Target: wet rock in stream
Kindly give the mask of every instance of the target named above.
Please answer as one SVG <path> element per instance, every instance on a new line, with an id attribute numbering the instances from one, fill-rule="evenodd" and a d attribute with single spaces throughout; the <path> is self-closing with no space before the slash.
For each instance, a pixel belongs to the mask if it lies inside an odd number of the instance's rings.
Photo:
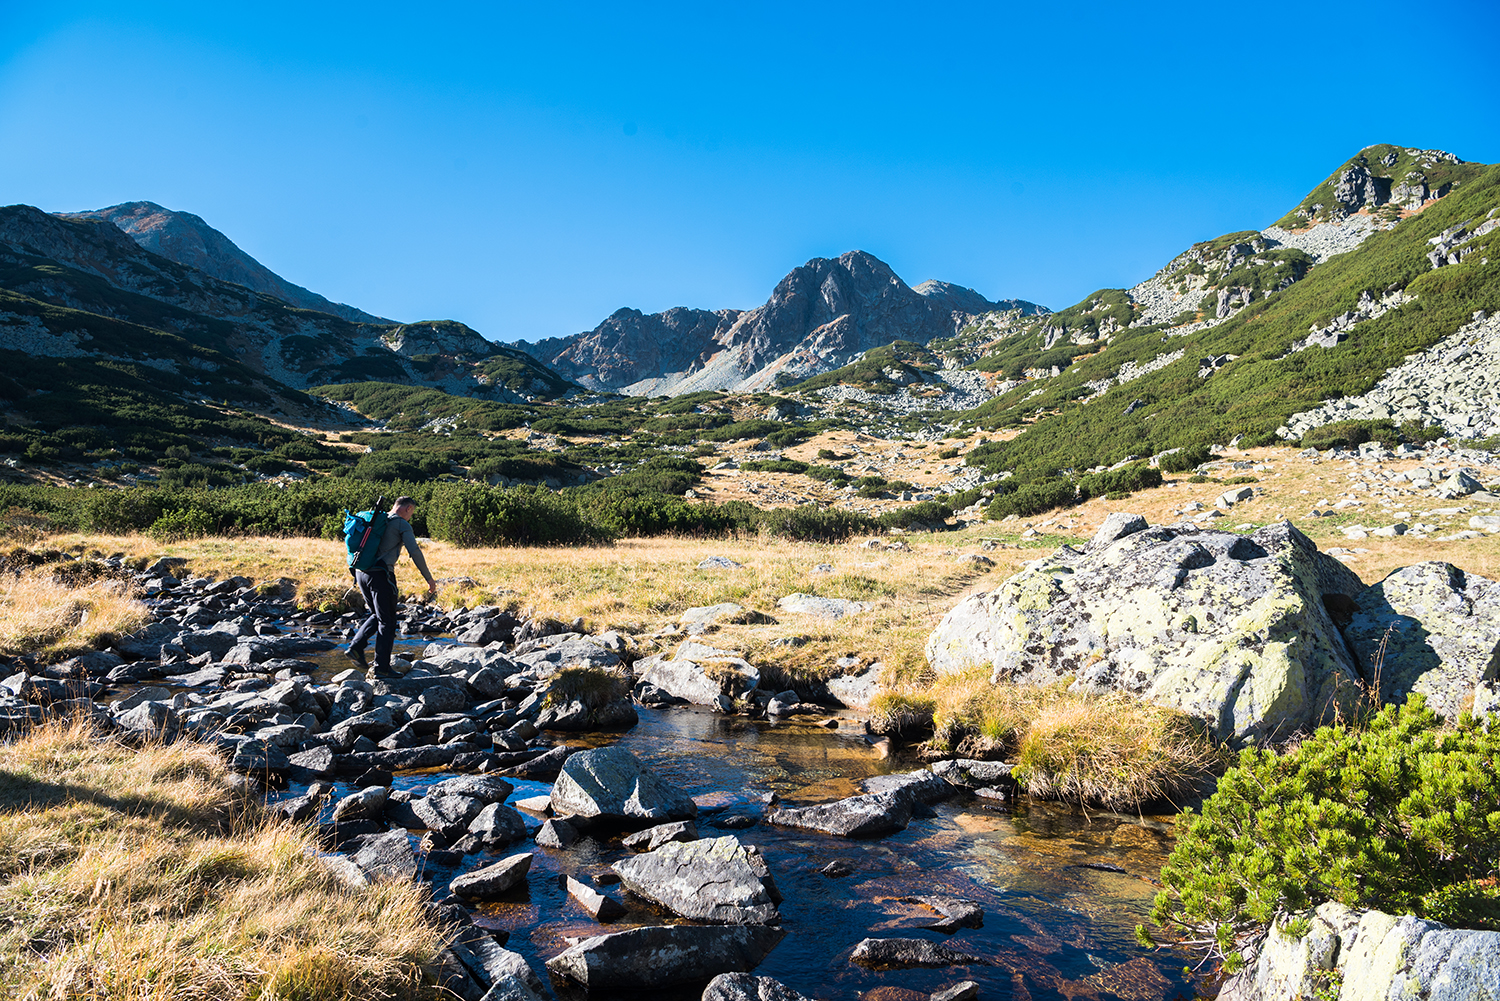
<path id="1" fill-rule="evenodd" d="M 617 862 L 612 867 L 627 890 L 669 909 L 681 917 L 720 924 L 770 924 L 780 920 L 777 904 L 783 899 L 757 847 L 741 845 L 735 837 L 727 836 L 686 842 L 669 841 L 653 851 Z"/>
<path id="2" fill-rule="evenodd" d="M 654 925 L 635 928 L 584 939 L 545 963 L 550 972 L 593 991 L 610 988 L 652 988 L 699 982 L 722 973 L 747 972 L 755 968 L 786 934 L 782 929 L 765 925 Z"/>
<path id="3" fill-rule="evenodd" d="M 906 968 L 938 968 L 967 965 L 992 965 L 991 961 L 983 957 L 960 951 L 941 944 L 922 939 L 894 938 L 865 938 L 855 947 L 850 960 L 857 964 L 879 969 Z"/>
<path id="4" fill-rule="evenodd" d="M 687 795 L 666 785 L 631 753 L 615 745 L 573 754 L 563 764 L 551 793 L 551 807 L 555 815 L 579 822 L 632 824 L 638 826 L 643 822 L 689 819 L 697 815 L 697 807 Z"/>
<path id="5" fill-rule="evenodd" d="M 701 1001 L 814 1001 L 770 977 L 757 976 L 747 973 L 731 973 L 718 975 L 705 988 Z"/>

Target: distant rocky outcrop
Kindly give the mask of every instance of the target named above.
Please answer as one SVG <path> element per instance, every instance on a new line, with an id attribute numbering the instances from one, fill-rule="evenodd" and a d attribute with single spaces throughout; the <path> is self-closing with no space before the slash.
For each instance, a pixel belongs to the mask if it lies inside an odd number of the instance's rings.
<path id="1" fill-rule="evenodd" d="M 971 289 L 933 280 L 912 289 L 881 260 L 863 251 L 853 251 L 834 259 L 816 258 L 793 270 L 778 284 L 765 304 L 749 311 L 676 308 L 650 315 L 622 308 L 594 330 L 570 337 L 516 345 L 584 386 L 639 395 L 676 394 L 699 390 L 756 390 L 771 386 L 780 375 L 801 379 L 843 366 L 869 349 L 903 339 L 919 343 L 952 335 L 975 315 L 1001 309 L 1042 310 L 1022 300 L 990 301 Z"/>
<path id="2" fill-rule="evenodd" d="M 226 236 L 195 214 L 171 210 L 149 201 L 133 201 L 97 210 L 62 214 L 69 218 L 104 220 L 112 223 L 144 248 L 175 262 L 195 269 L 220 280 L 232 282 L 275 297 L 298 307 L 330 313 L 350 321 L 387 324 L 395 321 L 373 315 L 348 305 L 335 303 L 274 273 L 241 249 Z"/>

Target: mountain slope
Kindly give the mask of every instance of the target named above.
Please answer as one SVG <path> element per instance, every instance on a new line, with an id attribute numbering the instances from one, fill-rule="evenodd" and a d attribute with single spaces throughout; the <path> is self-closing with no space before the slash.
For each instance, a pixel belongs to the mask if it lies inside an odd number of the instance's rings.
<path id="1" fill-rule="evenodd" d="M 396 325 L 352 322 L 327 312 L 300 308 L 237 283 L 220 280 L 146 250 L 107 220 L 55 216 L 30 206 L 0 207 L 0 287 L 46 303 L 183 336 L 246 367 L 255 377 L 293 388 L 372 379 L 437 387 L 460 394 L 517 402 L 528 396 L 555 396 L 571 389 L 565 381 L 523 353 L 494 344 L 460 322 L 436 321 Z M 8 327 L 0 327 L 0 349 L 17 335 Z M 73 346 L 88 356 L 100 352 Z M 37 342 L 39 352 L 54 349 Z"/>
<path id="2" fill-rule="evenodd" d="M 970 461 L 995 469 L 1029 470 L 1033 474 L 1106 465 L 1176 447 L 1243 439 L 1248 443 L 1271 443 L 1290 416 L 1327 400 L 1364 392 L 1409 354 L 1431 346 L 1469 322 L 1475 311 L 1500 309 L 1500 259 L 1493 242 L 1500 215 L 1500 167 L 1463 163 L 1448 154 L 1383 145 L 1368 148 L 1339 168 L 1282 221 L 1302 226 L 1236 233 L 1196 245 L 1131 290 L 1103 290 L 1049 317 L 989 326 L 984 319 L 965 332 L 965 349 L 983 353 L 973 367 L 1004 373 L 1003 394 L 970 415 L 980 426 L 1021 428 L 1019 437 L 977 448 Z M 1391 193 L 1405 185 L 1416 192 L 1413 170 L 1442 182 L 1398 202 Z"/>
<path id="3" fill-rule="evenodd" d="M 913 290 L 883 262 L 866 252 L 852 251 L 836 259 L 815 258 L 782 278 L 764 305 L 748 311 L 677 308 L 649 316 L 628 308 L 617 312 L 594 330 L 566 338 L 517 345 L 583 385 L 635 395 L 677 394 L 707 390 L 759 390 L 787 380 L 795 381 L 848 364 L 868 349 L 901 340 L 924 343 L 934 338 L 950 336 L 977 313 L 1012 307 L 1029 315 L 1046 310 L 1020 300 L 992 303 L 971 289 L 931 280 Z"/>
<path id="4" fill-rule="evenodd" d="M 148 201 L 135 201 L 97 210 L 62 214 L 65 218 L 101 220 L 111 222 L 147 250 L 215 278 L 242 285 L 302 308 L 329 313 L 354 322 L 389 324 L 395 321 L 375 316 L 351 306 L 335 303 L 272 272 L 197 215 L 171 210 Z"/>

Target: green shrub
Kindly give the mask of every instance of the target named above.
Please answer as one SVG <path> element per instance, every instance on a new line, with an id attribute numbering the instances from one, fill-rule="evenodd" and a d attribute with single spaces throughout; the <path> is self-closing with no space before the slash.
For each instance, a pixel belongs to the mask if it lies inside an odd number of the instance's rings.
<path id="1" fill-rule="evenodd" d="M 1168 473 L 1177 473 L 1189 471 L 1210 460 L 1212 456 L 1207 445 L 1196 445 L 1182 448 L 1177 451 L 1162 456 L 1157 464 L 1161 471 Z"/>
<path id="2" fill-rule="evenodd" d="M 1076 486 L 1071 481 L 1060 479 L 1048 479 L 1022 484 L 1008 492 L 997 495 L 987 508 L 987 517 L 996 520 L 1014 514 L 1020 517 L 1031 517 L 1057 508 L 1074 506 L 1078 502 Z"/>
<path id="3" fill-rule="evenodd" d="M 939 460 L 950 460 L 955 458 L 959 455 L 959 450 L 956 446 L 941 450 L 938 454 Z"/>
<path id="4" fill-rule="evenodd" d="M 172 542 L 192 538 L 198 538 L 213 534 L 217 527 L 214 520 L 208 513 L 196 508 L 189 508 L 165 513 L 152 524 L 147 532 L 159 542 Z"/>
<path id="5" fill-rule="evenodd" d="M 849 475 L 836 467 L 820 465 L 810 465 L 802 472 L 810 478 L 838 485 L 849 481 Z"/>
<path id="6" fill-rule="evenodd" d="M 1257 477 L 1246 475 L 1236 475 L 1225 479 L 1222 481 L 1224 485 L 1238 485 L 1251 484 L 1260 482 Z"/>
<path id="7" fill-rule="evenodd" d="M 778 508 L 764 511 L 758 521 L 771 534 L 796 541 L 841 542 L 854 534 L 872 531 L 877 524 L 867 516 L 841 509 L 820 509 L 815 505 L 804 505 L 793 508 Z"/>
<path id="8" fill-rule="evenodd" d="M 1187 812 L 1177 826 L 1183 833 L 1161 873 L 1164 888 L 1151 910 L 1155 923 L 1208 943 L 1231 970 L 1243 964 L 1242 950 L 1260 936 L 1278 909 L 1302 911 L 1332 899 L 1347 906 L 1413 914 L 1461 926 L 1500 929 L 1500 892 L 1491 884 L 1500 850 L 1500 725 L 1490 731 L 1466 714 L 1455 727 L 1444 728 L 1419 694 L 1413 694 L 1403 706 L 1383 708 L 1365 727 L 1326 727 L 1290 751 L 1247 748 L 1197 815 Z"/>
<path id="9" fill-rule="evenodd" d="M 1301 447 L 1323 450 L 1337 447 L 1354 448 L 1367 441 L 1375 440 L 1387 448 L 1394 448 L 1401 443 L 1401 436 L 1392 420 L 1352 420 L 1331 423 L 1308 431 L 1301 440 Z"/>
<path id="10" fill-rule="evenodd" d="M 1163 481 L 1161 471 L 1142 462 L 1132 464 L 1119 469 L 1083 476 L 1079 482 L 1080 501 L 1113 493 L 1128 493 L 1160 486 Z"/>
<path id="11" fill-rule="evenodd" d="M 774 460 L 753 460 L 740 463 L 740 470 L 754 472 L 776 472 L 798 474 L 807 472 L 810 468 L 808 463 L 795 460 L 782 459 Z"/>
<path id="12" fill-rule="evenodd" d="M 529 487 L 501 489 L 470 483 L 438 486 L 434 488 L 427 515 L 428 532 L 434 537 L 461 546 L 489 546 L 527 544 L 563 544 L 608 540 L 610 533 L 584 516 L 572 500 L 541 488 Z"/>

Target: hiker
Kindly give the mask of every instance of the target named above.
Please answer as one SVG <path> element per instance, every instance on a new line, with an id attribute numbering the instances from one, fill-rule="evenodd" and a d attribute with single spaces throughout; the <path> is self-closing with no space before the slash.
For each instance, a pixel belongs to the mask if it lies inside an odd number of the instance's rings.
<path id="1" fill-rule="evenodd" d="M 355 580 L 371 614 L 359 628 L 351 639 L 347 654 L 368 673 L 369 664 L 365 656 L 365 649 L 371 635 L 375 636 L 375 675 L 391 677 L 391 655 L 397 628 L 397 609 L 398 591 L 394 569 L 403 545 L 428 584 L 429 595 L 435 595 L 437 585 L 426 564 L 408 519 L 416 507 L 416 500 L 408 495 L 396 499 L 389 512 L 374 564 L 369 571 L 355 570 Z"/>

